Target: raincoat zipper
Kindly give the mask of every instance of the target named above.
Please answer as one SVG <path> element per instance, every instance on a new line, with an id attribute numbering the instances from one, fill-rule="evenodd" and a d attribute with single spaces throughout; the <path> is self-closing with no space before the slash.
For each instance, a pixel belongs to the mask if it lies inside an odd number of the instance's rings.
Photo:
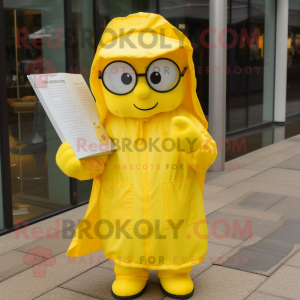
<path id="1" fill-rule="evenodd" d="M 146 220 L 150 222 L 149 207 L 149 184 L 148 163 L 148 148 L 147 146 L 144 152 L 144 160 L 142 169 L 144 174 L 143 175 L 143 188 L 144 196 L 143 194 L 145 209 L 145 220 Z M 150 237 L 149 237 L 145 239 L 146 245 L 146 261 L 148 261 L 148 260 L 151 255 L 151 242 Z M 146 122 L 141 125 L 143 126 L 144 124 L 143 137 L 147 142 L 148 138 L 148 123 Z M 146 168 L 144 168 L 144 165 L 146 165 Z"/>

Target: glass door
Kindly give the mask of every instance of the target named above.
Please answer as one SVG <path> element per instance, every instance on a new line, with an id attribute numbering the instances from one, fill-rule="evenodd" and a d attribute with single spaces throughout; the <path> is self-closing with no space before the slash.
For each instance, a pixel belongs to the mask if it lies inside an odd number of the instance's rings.
<path id="1" fill-rule="evenodd" d="M 228 27 L 232 29 L 236 38 L 233 48 L 227 50 L 228 65 L 227 86 L 227 113 L 228 125 L 227 132 L 233 132 L 273 121 L 274 93 L 275 53 L 276 1 L 262 0 L 233 0 L 229 2 L 230 4 L 230 16 L 228 20 Z M 233 34 L 228 34 L 228 44 L 233 43 Z"/>
<path id="2" fill-rule="evenodd" d="M 289 116 L 300 113 L 300 85 L 299 87 L 300 79 L 300 0 L 290 0 L 289 3 L 288 31 L 287 52 L 288 50 L 287 75 L 287 93 L 286 112 L 286 116 Z"/>
<path id="3" fill-rule="evenodd" d="M 61 142 L 31 87 L 27 78 L 27 74 L 65 72 L 64 7 L 64 0 L 53 1 L 41 0 L 18 1 L 4 0 L 5 47 L 6 61 L 6 80 L 7 96 L 9 143 L 11 176 L 13 215 L 14 225 L 25 220 L 30 220 L 70 205 L 69 178 L 62 173 L 58 168 L 55 161 L 55 155 Z"/>

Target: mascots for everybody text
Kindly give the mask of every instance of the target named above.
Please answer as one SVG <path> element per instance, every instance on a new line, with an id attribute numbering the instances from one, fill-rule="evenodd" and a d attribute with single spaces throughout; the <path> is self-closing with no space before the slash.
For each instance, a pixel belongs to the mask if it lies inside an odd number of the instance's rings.
<path id="1" fill-rule="evenodd" d="M 150 269 L 157 270 L 163 292 L 170 297 L 177 299 L 188 299 L 193 295 L 194 289 L 190 274 L 192 266 L 201 263 L 207 250 L 208 236 L 203 203 L 203 186 L 206 172 L 215 159 L 217 154 L 215 143 L 207 131 L 208 125 L 196 94 L 196 82 L 194 66 L 192 58 L 193 49 L 189 40 L 172 25 L 159 15 L 148 13 L 136 13 L 123 18 L 115 18 L 106 27 L 97 50 L 91 70 L 90 83 L 99 111 L 101 124 L 94 128 L 100 132 L 99 139 L 105 139 L 104 127 L 108 136 L 121 146 L 110 155 L 80 160 L 75 157 L 74 152 L 68 143 L 63 143 L 57 153 L 57 164 L 66 175 L 82 180 L 94 179 L 89 205 L 84 221 L 79 224 L 67 255 L 77 257 L 103 249 L 106 256 L 114 261 L 116 278 L 112 285 L 113 296 L 118 299 L 135 299 L 145 291 Z M 87 222 L 92 225 L 88 236 L 83 232 Z"/>

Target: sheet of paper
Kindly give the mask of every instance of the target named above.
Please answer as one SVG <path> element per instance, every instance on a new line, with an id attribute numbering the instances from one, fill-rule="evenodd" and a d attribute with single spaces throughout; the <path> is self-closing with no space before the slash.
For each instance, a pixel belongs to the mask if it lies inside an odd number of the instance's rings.
<path id="1" fill-rule="evenodd" d="M 113 143 L 109 140 L 100 122 L 98 113 L 94 99 L 86 83 L 80 74 L 57 73 L 53 74 L 29 75 L 28 77 L 36 92 L 45 110 L 62 141 L 66 141 L 71 144 L 77 158 L 81 158 L 97 154 L 98 153 L 107 152 L 114 149 Z"/>

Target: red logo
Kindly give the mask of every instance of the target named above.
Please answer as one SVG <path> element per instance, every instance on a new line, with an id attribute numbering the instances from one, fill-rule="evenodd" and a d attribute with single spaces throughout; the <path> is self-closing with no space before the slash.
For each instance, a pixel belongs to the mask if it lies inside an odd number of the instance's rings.
<path id="1" fill-rule="evenodd" d="M 33 267 L 33 276 L 36 277 L 45 277 L 46 275 L 46 270 L 47 266 L 51 266 L 55 265 L 56 260 L 54 256 L 53 258 L 52 251 L 41 246 L 39 246 L 34 249 L 29 250 L 25 256 L 24 259 L 24 263 L 28 265 L 32 265 Z"/>

